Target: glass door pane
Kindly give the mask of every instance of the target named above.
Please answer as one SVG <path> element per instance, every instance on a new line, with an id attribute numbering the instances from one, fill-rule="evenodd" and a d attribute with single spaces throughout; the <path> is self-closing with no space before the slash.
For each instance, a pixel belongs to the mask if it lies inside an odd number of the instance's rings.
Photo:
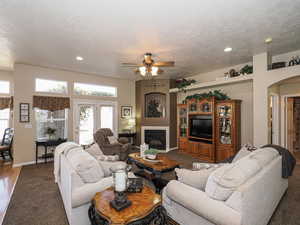
<path id="1" fill-rule="evenodd" d="M 95 122 L 94 123 L 95 117 L 95 109 L 93 105 L 79 105 L 79 126 L 78 128 L 79 144 L 83 145 L 87 145 L 92 143 L 93 141 L 94 126 Z"/>
<path id="2" fill-rule="evenodd" d="M 110 128 L 113 132 L 114 130 L 114 119 L 113 121 L 114 107 L 112 106 L 101 106 L 100 109 L 100 128 Z"/>

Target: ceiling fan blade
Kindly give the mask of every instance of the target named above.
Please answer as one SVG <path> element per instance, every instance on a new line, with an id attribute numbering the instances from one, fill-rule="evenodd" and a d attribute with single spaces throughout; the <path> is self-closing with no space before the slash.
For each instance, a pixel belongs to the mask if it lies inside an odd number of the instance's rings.
<path id="1" fill-rule="evenodd" d="M 141 65 L 134 63 L 123 63 L 120 65 L 127 67 L 138 67 Z"/>
<path id="2" fill-rule="evenodd" d="M 166 61 L 164 62 L 156 62 L 152 65 L 154 66 L 163 67 L 171 67 L 175 66 L 175 62 L 173 61 Z"/>

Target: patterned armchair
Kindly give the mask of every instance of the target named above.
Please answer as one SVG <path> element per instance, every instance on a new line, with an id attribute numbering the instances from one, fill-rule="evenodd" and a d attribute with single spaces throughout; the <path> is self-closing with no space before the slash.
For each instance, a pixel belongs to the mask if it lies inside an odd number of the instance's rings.
<path id="1" fill-rule="evenodd" d="M 113 136 L 113 132 L 108 128 L 102 128 L 95 132 L 94 134 L 94 141 L 98 144 L 102 151 L 105 155 L 119 155 L 120 160 L 124 161 L 127 160 L 128 154 L 129 154 L 131 149 L 131 145 L 128 140 L 127 138 L 122 138 L 118 139 L 118 143 L 112 144 L 111 145 L 108 139 L 109 136 Z"/>

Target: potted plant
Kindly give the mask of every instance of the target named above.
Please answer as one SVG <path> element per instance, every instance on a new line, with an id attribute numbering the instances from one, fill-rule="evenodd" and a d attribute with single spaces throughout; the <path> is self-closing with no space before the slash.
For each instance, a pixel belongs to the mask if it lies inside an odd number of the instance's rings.
<path id="1" fill-rule="evenodd" d="M 45 132 L 46 136 L 47 134 L 49 139 L 54 139 L 55 137 L 56 129 L 55 128 L 47 127 Z"/>
<path id="2" fill-rule="evenodd" d="M 149 149 L 144 152 L 144 153 L 146 157 L 147 158 L 153 160 L 155 160 L 157 156 L 157 154 L 160 152 L 156 149 Z"/>

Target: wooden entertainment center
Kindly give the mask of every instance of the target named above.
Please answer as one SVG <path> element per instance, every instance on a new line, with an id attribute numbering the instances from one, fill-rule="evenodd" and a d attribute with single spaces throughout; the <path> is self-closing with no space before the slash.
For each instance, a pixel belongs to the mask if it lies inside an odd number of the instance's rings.
<path id="1" fill-rule="evenodd" d="M 219 101 L 212 97 L 212 98 L 197 100 L 195 99 L 187 100 L 186 104 L 178 104 L 177 134 L 178 140 L 178 148 L 181 153 L 188 154 L 205 161 L 212 162 L 219 162 L 235 154 L 240 149 L 240 128 L 241 100 L 225 100 Z"/>

